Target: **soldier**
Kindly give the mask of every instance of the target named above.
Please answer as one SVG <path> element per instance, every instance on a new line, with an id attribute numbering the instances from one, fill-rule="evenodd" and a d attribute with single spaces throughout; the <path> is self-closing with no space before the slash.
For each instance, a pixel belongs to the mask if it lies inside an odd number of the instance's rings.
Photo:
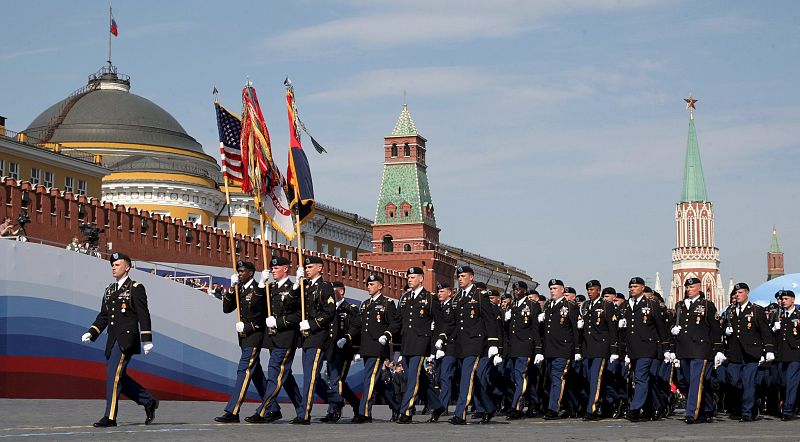
<path id="1" fill-rule="evenodd" d="M 154 419 L 159 403 L 151 394 L 127 374 L 126 368 L 134 354 L 140 354 L 143 348 L 145 356 L 153 350 L 151 323 L 145 287 L 129 278 L 131 263 L 130 257 L 122 253 L 113 253 L 110 258 L 112 275 L 117 282 L 108 285 L 103 297 L 99 314 L 87 332 L 82 335 L 82 342 L 95 341 L 106 327 L 108 328 L 105 355 L 107 362 L 106 391 L 106 408 L 104 416 L 92 426 L 96 427 L 109 427 L 116 426 L 119 395 L 124 394 L 139 405 L 144 406 L 146 414 L 145 424 L 150 424 Z"/>
<path id="2" fill-rule="evenodd" d="M 268 348 L 270 352 L 266 384 L 266 392 L 255 414 L 244 419 L 250 423 L 270 423 L 281 419 L 282 415 L 277 398 L 282 387 L 294 405 L 297 414 L 303 413 L 301 393 L 292 372 L 292 366 L 298 341 L 300 314 L 299 296 L 293 290 L 293 283 L 288 275 L 290 261 L 283 257 L 273 257 L 269 263 L 274 282 L 270 283 L 268 292 L 270 299 L 271 315 L 266 318 L 265 323 L 267 331 L 262 342 L 262 348 Z M 262 276 L 259 287 L 263 287 L 267 277 Z"/>
<path id="3" fill-rule="evenodd" d="M 588 397 L 586 413 L 584 420 L 598 420 L 602 418 L 601 407 L 603 400 L 600 395 L 602 388 L 606 391 L 605 402 L 610 403 L 613 395 L 609 379 L 605 376 L 608 365 L 617 363 L 619 356 L 618 331 L 618 313 L 615 306 L 601 297 L 601 283 L 597 280 L 592 280 L 586 283 L 587 292 L 589 299 L 581 307 L 581 318 L 578 322 L 578 328 L 582 330 L 583 342 L 583 349 L 582 354 L 585 358 L 585 370 L 589 383 Z"/>
<path id="4" fill-rule="evenodd" d="M 323 354 L 331 344 L 329 327 L 335 315 L 336 309 L 332 285 L 322 277 L 323 261 L 319 256 L 309 256 L 304 259 L 304 269 L 298 269 L 298 280 L 295 284 L 294 292 L 301 297 L 305 296 L 305 316 L 300 318 L 299 326 L 302 336 L 304 382 L 302 393 L 303 412 L 289 422 L 296 425 L 309 425 L 315 386 L 321 370 L 321 361 Z"/>
<path id="5" fill-rule="evenodd" d="M 687 299 L 676 303 L 676 325 L 671 328 L 672 335 L 676 337 L 676 355 L 684 377 L 689 386 L 685 410 L 685 423 L 690 424 L 697 422 L 712 422 L 714 408 L 713 397 L 704 385 L 711 377 L 711 368 L 710 363 L 713 359 L 714 368 L 718 367 L 725 361 L 718 313 L 714 304 L 701 295 L 701 280 L 691 277 L 684 283 Z M 668 359 L 675 359 L 670 352 Z M 701 408 L 705 411 L 701 416 Z"/>
<path id="6" fill-rule="evenodd" d="M 501 395 L 500 390 L 504 380 L 500 378 L 499 368 L 503 363 L 503 344 L 505 344 L 503 311 L 500 307 L 500 296 L 499 291 L 487 288 L 485 283 L 475 283 L 482 297 L 488 300 L 497 325 L 498 335 L 498 354 L 491 358 L 484 358 L 479 362 L 476 374 L 477 380 L 475 397 L 485 397 L 486 400 L 476 402 L 474 407 L 475 411 L 471 419 L 481 419 L 483 423 L 488 423 L 496 412 L 497 398 Z M 492 403 L 491 411 L 486 409 L 485 403 Z"/>
<path id="7" fill-rule="evenodd" d="M 329 387 L 327 393 L 329 406 L 327 415 L 320 420 L 325 423 L 336 423 L 341 417 L 341 413 L 345 399 L 352 406 L 354 415 L 358 414 L 359 400 L 346 381 L 352 359 L 354 355 L 352 337 L 349 332 L 353 321 L 358 321 L 359 317 L 358 306 L 349 303 L 345 298 L 345 287 L 343 283 L 336 281 L 332 283 L 335 296 L 336 306 L 336 317 L 331 326 L 331 340 L 337 344 L 331 347 L 327 360 L 327 368 Z"/>
<path id="8" fill-rule="evenodd" d="M 412 410 L 419 391 L 425 392 L 427 406 L 432 410 L 430 421 L 435 423 L 445 410 L 427 375 L 423 372 L 422 367 L 426 357 L 430 354 L 434 303 L 437 301 L 433 295 L 423 287 L 424 279 L 423 269 L 419 267 L 412 267 L 407 270 L 408 290 L 400 297 L 398 310 L 401 321 L 401 347 L 402 363 L 407 376 L 405 388 L 400 404 L 398 424 L 408 424 L 412 422 Z"/>
<path id="9" fill-rule="evenodd" d="M 630 295 L 624 318 L 626 329 L 625 337 L 627 354 L 626 359 L 633 373 L 635 387 L 633 396 L 630 401 L 630 408 L 626 417 L 633 422 L 638 422 L 642 417 L 642 409 L 648 405 L 652 408 L 652 402 L 653 374 L 657 373 L 661 360 L 658 354 L 663 354 L 665 359 L 671 360 L 670 344 L 668 334 L 663 316 L 659 313 L 659 307 L 655 302 L 645 298 L 643 294 L 645 286 L 644 280 L 640 277 L 634 277 L 629 282 L 629 289 Z"/>
<path id="10" fill-rule="evenodd" d="M 231 285 L 235 288 L 234 293 L 226 293 L 223 298 L 222 308 L 223 313 L 227 314 L 239 309 L 239 319 L 235 325 L 241 350 L 241 355 L 237 370 L 237 376 L 230 399 L 225 408 L 225 413 L 213 420 L 223 423 L 239 423 L 239 410 L 244 400 L 251 380 L 263 400 L 266 390 L 266 381 L 260 362 L 260 354 L 266 326 L 265 321 L 267 314 L 267 301 L 264 286 L 268 273 L 267 271 L 262 272 L 260 284 L 254 281 L 255 267 L 253 263 L 239 260 L 237 264 L 237 273 L 231 276 Z M 235 298 L 238 294 L 239 301 Z"/>
<path id="11" fill-rule="evenodd" d="M 794 419 L 795 411 L 795 406 L 797 402 L 798 385 L 800 384 L 800 312 L 795 306 L 795 293 L 791 290 L 780 290 L 780 310 L 775 313 L 772 319 L 773 325 L 772 329 L 776 334 L 778 368 L 784 385 L 783 403 L 781 421 L 790 421 Z"/>
<path id="12" fill-rule="evenodd" d="M 440 394 L 439 398 L 442 405 L 445 409 L 443 415 L 447 412 L 452 396 L 453 380 L 457 364 L 455 353 L 455 345 L 449 343 L 449 336 L 453 333 L 455 324 L 453 314 L 453 290 L 451 284 L 447 282 L 439 282 L 437 286 L 437 295 L 438 301 L 435 305 L 434 312 L 434 324 L 433 337 L 437 339 L 434 342 L 434 356 L 436 363 L 435 367 L 436 377 L 438 381 Z"/>
<path id="13" fill-rule="evenodd" d="M 511 406 L 511 410 L 506 417 L 509 421 L 523 418 L 524 398 L 528 388 L 535 388 L 535 384 L 528 385 L 528 371 L 531 361 L 531 355 L 535 355 L 533 362 L 540 365 L 544 359 L 541 338 L 539 334 L 539 323 L 538 319 L 541 309 L 538 303 L 529 299 L 527 294 L 528 286 L 523 280 L 514 283 L 512 287 L 514 299 L 509 309 L 504 312 L 504 319 L 508 325 L 508 332 L 506 342 L 506 355 L 511 361 L 513 365 L 513 377 L 515 384 Z"/>
<path id="14" fill-rule="evenodd" d="M 733 395 L 742 398 L 740 410 L 730 410 L 731 417 L 738 416 L 741 422 L 748 422 L 753 420 L 757 409 L 756 402 L 756 376 L 760 359 L 764 357 L 768 363 L 775 359 L 773 338 L 767 317 L 762 306 L 749 302 L 749 286 L 745 283 L 737 283 L 734 287 L 736 302 L 725 317 L 725 334 L 727 338 L 727 355 L 728 363 L 727 367 L 728 381 L 731 389 L 738 389 L 737 385 L 741 381 L 742 393 Z"/>
<path id="15" fill-rule="evenodd" d="M 466 425 L 466 409 L 473 396 L 474 383 L 478 366 L 481 359 L 485 357 L 492 358 L 499 354 L 500 333 L 493 308 L 486 297 L 480 294 L 474 283 L 474 270 L 468 266 L 461 266 L 456 269 L 460 291 L 456 298 L 454 306 L 454 317 L 456 321 L 451 341 L 455 346 L 455 352 L 461 366 L 460 391 L 454 415 L 449 421 L 452 425 Z M 485 412 L 482 422 L 486 423 L 490 422 L 495 410 L 485 390 L 480 390 L 475 400 L 480 402 Z"/>
<path id="16" fill-rule="evenodd" d="M 377 274 L 370 274 L 367 280 L 367 291 L 370 297 L 361 304 L 359 311 L 359 320 L 351 323 L 350 336 L 360 336 L 360 342 L 359 353 L 354 356 L 354 363 L 364 357 L 364 370 L 363 393 L 358 412 L 350 422 L 359 424 L 372 422 L 372 407 L 376 391 L 380 390 L 392 409 L 396 413 L 398 406 L 394 397 L 385 390 L 386 385 L 379 378 L 381 368 L 389 355 L 389 344 L 394 335 L 399 335 L 401 323 L 394 302 L 382 294 L 383 278 Z"/>

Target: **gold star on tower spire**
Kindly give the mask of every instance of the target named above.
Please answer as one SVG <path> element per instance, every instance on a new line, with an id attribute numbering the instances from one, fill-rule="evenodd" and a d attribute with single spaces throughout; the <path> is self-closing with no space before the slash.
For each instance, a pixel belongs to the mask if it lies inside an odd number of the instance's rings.
<path id="1" fill-rule="evenodd" d="M 690 119 L 694 119 L 694 110 L 696 109 L 695 104 L 698 100 L 693 97 L 691 93 L 690 93 L 689 97 L 685 98 L 684 100 L 687 104 L 686 103 L 686 107 L 689 111 L 690 115 Z"/>

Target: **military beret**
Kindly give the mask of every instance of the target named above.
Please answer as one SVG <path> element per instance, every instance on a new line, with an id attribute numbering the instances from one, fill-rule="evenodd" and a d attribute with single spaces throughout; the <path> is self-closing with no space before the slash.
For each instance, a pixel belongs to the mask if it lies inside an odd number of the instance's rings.
<path id="1" fill-rule="evenodd" d="M 626 299 L 624 295 L 624 294 L 617 292 L 616 294 L 616 298 L 619 299 L 624 300 Z"/>
<path id="2" fill-rule="evenodd" d="M 594 287 L 600 288 L 601 287 L 601 283 L 597 280 L 593 279 L 593 280 L 588 281 L 585 286 L 586 286 L 586 290 L 587 289 Z"/>
<path id="3" fill-rule="evenodd" d="M 333 288 L 343 288 L 345 287 L 343 283 L 340 281 L 333 281 L 331 284 Z"/>
<path id="4" fill-rule="evenodd" d="M 406 271 L 407 275 L 424 275 L 423 269 L 419 267 L 411 267 Z"/>
<path id="5" fill-rule="evenodd" d="M 548 287 L 559 285 L 563 287 L 564 285 L 563 281 L 562 281 L 558 279 L 551 279 L 548 284 Z"/>
<path id="6" fill-rule="evenodd" d="M 645 293 L 654 293 L 653 289 L 651 287 L 647 286 L 646 285 L 643 291 Z"/>
<path id="7" fill-rule="evenodd" d="M 788 297 L 795 298 L 795 293 L 791 290 L 782 290 L 781 293 L 782 291 L 781 297 Z"/>
<path id="8" fill-rule="evenodd" d="M 743 290 L 750 290 L 749 285 L 743 282 L 741 282 L 734 285 L 734 291 Z"/>
<path id="9" fill-rule="evenodd" d="M 518 282 L 514 282 L 512 286 L 513 289 L 523 288 L 527 290 L 528 286 L 526 282 L 522 281 L 516 281 Z"/>
<path id="10" fill-rule="evenodd" d="M 241 268 L 245 268 L 251 270 L 249 271 L 255 272 L 255 265 L 249 261 L 239 260 L 236 265 L 237 270 Z"/>
<path id="11" fill-rule="evenodd" d="M 127 261 L 130 266 L 131 262 L 131 258 L 127 255 L 123 253 L 116 252 L 112 254 L 111 255 L 109 259 L 109 260 L 111 264 L 118 260 L 123 260 Z"/>
<path id="12" fill-rule="evenodd" d="M 603 289 L 601 293 L 602 295 L 611 294 L 616 294 L 616 290 L 612 287 L 607 287 Z"/>
<path id="13" fill-rule="evenodd" d="M 476 288 L 480 289 L 481 290 L 485 290 L 487 287 L 485 283 L 481 282 L 475 282 L 474 284 Z"/>
<path id="14" fill-rule="evenodd" d="M 448 282 L 437 282 L 436 288 L 438 292 L 438 290 L 440 290 L 448 288 L 452 288 L 452 284 Z"/>
<path id="15" fill-rule="evenodd" d="M 645 282 L 643 278 L 639 277 L 632 277 L 629 282 L 629 286 L 636 284 L 643 285 L 645 285 Z"/>
<path id="16" fill-rule="evenodd" d="M 290 260 L 284 257 L 274 256 L 270 261 L 270 267 L 289 265 L 290 265 Z"/>
<path id="17" fill-rule="evenodd" d="M 541 294 L 535 289 L 530 289 L 532 290 L 528 290 L 528 295 L 534 295 L 532 294 L 539 295 Z"/>
<path id="18" fill-rule="evenodd" d="M 383 285 L 384 281 L 381 275 L 373 273 L 371 273 L 367 278 L 367 282 L 379 282 Z"/>
<path id="19" fill-rule="evenodd" d="M 779 305 L 776 303 L 772 303 L 767 306 L 768 311 L 769 310 L 774 310 L 772 311 L 779 309 Z M 781 291 L 777 292 L 780 293 L 780 292 Z"/>
<path id="20" fill-rule="evenodd" d="M 565 288 L 564 293 L 566 293 L 577 294 L 576 290 L 572 287 L 568 286 L 566 287 Z"/>
<path id="21" fill-rule="evenodd" d="M 487 290 L 488 294 L 488 296 L 500 296 L 500 292 L 499 291 L 494 289 L 489 289 L 491 290 Z"/>
<path id="22" fill-rule="evenodd" d="M 586 297 L 583 295 L 577 295 L 576 297 L 576 301 L 579 302 L 584 302 L 586 301 Z"/>
<path id="23" fill-rule="evenodd" d="M 684 286 L 687 287 L 692 285 L 701 283 L 700 279 L 699 278 L 691 277 L 685 281 Z"/>
<path id="24" fill-rule="evenodd" d="M 502 301 L 503 300 L 512 298 L 512 295 L 508 293 L 503 293 L 500 296 Z"/>
<path id="25" fill-rule="evenodd" d="M 653 294 L 655 298 L 661 302 L 664 302 L 663 296 L 658 292 L 654 292 Z"/>
<path id="26" fill-rule="evenodd" d="M 456 274 L 469 273 L 474 275 L 474 273 L 473 269 L 469 266 L 460 266 L 456 268 Z"/>
<path id="27" fill-rule="evenodd" d="M 322 264 L 324 263 L 321 257 L 317 256 L 309 256 L 304 258 L 304 267 L 305 265 L 316 264 Z"/>

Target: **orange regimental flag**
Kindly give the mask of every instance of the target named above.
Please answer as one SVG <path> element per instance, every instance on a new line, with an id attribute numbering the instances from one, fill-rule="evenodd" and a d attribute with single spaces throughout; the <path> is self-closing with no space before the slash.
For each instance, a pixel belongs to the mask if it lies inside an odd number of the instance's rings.
<path id="1" fill-rule="evenodd" d="M 290 140 L 287 174 L 288 187 L 287 192 L 290 206 L 296 209 L 299 216 L 300 225 L 311 218 L 315 210 L 315 204 L 312 177 L 308 160 L 300 142 L 299 122 L 292 85 L 287 81 L 287 87 L 286 98 L 288 113 Z"/>

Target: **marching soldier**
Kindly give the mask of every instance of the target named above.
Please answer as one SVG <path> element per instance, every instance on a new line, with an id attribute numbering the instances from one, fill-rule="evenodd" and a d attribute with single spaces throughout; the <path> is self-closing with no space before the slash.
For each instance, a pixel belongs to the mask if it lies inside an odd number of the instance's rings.
<path id="1" fill-rule="evenodd" d="M 289 276 L 290 261 L 283 257 L 273 257 L 269 263 L 274 282 L 270 283 L 269 288 L 271 315 L 266 318 L 267 332 L 264 336 L 262 347 L 269 349 L 270 353 L 267 373 L 266 392 L 255 414 L 244 419 L 250 423 L 270 423 L 281 419 L 282 415 L 277 399 L 282 387 L 293 404 L 298 415 L 303 412 L 300 390 L 292 373 L 292 366 L 299 340 L 300 298 L 293 290 L 293 283 Z M 267 279 L 262 276 L 260 288 Z"/>
<path id="2" fill-rule="evenodd" d="M 557 279 L 551 279 L 548 284 L 552 298 L 545 305 L 544 311 L 539 316 L 539 321 L 544 323 L 545 331 L 543 337 L 544 357 L 547 362 L 549 377 L 551 382 L 550 387 L 548 410 L 543 418 L 549 420 L 558 419 L 569 370 L 574 359 L 575 363 L 582 361 L 579 330 L 577 326 L 578 316 L 578 309 L 576 305 L 568 301 L 565 296 L 565 288 L 563 282 Z"/>
<path id="3" fill-rule="evenodd" d="M 402 361 L 407 378 L 405 389 L 400 404 L 398 424 L 408 424 L 412 422 L 412 410 L 419 391 L 425 392 L 427 406 L 432 410 L 430 421 L 435 423 L 445 410 L 427 375 L 422 369 L 426 356 L 430 355 L 433 314 L 434 305 L 437 301 L 433 295 L 423 287 L 424 277 L 423 269 L 419 267 L 410 267 L 407 272 L 408 291 L 400 297 L 398 310 L 401 321 L 401 349 Z"/>
<path id="4" fill-rule="evenodd" d="M 630 360 L 630 368 L 633 372 L 635 388 L 630 403 L 627 419 L 633 422 L 638 422 L 642 417 L 642 409 L 646 406 L 652 407 L 653 374 L 657 372 L 661 362 L 658 354 L 663 353 L 665 359 L 671 360 L 670 343 L 663 316 L 659 312 L 659 306 L 653 301 L 646 299 L 643 295 L 646 282 L 640 277 L 634 277 L 629 282 L 629 289 L 630 295 L 624 318 L 626 326 L 625 338 L 627 355 L 626 362 Z"/>
<path id="5" fill-rule="evenodd" d="M 267 271 L 262 272 L 260 284 L 256 283 L 254 278 L 255 268 L 253 263 L 245 261 L 237 261 L 237 273 L 231 276 L 231 284 L 236 290 L 232 293 L 226 293 L 223 298 L 222 309 L 227 314 L 239 309 L 239 320 L 235 325 L 241 350 L 241 355 L 237 370 L 237 378 L 232 390 L 231 397 L 225 408 L 225 412 L 222 416 L 216 417 L 215 421 L 223 423 L 238 423 L 240 406 L 244 400 L 251 380 L 255 386 L 261 398 L 265 396 L 266 382 L 260 362 L 260 354 L 265 328 L 265 319 L 267 315 L 267 301 L 263 283 L 267 278 Z M 238 294 L 239 301 L 235 300 Z"/>
<path id="6" fill-rule="evenodd" d="M 582 355 L 586 358 L 585 369 L 589 382 L 588 398 L 586 412 L 584 420 L 598 420 L 602 418 L 601 407 L 603 400 L 600 393 L 603 389 L 607 392 L 604 397 L 609 403 L 611 387 L 605 374 L 607 369 L 607 365 L 615 364 L 619 358 L 618 329 L 618 313 L 615 306 L 601 297 L 601 283 L 595 279 L 585 283 L 589 299 L 581 307 L 581 318 L 578 322 L 578 328 L 582 330 L 583 341 L 584 345 Z"/>
<path id="7" fill-rule="evenodd" d="M 520 419 L 525 416 L 523 412 L 525 394 L 528 388 L 536 388 L 535 384 L 528 386 L 528 371 L 531 361 L 531 355 L 535 354 L 534 363 L 538 365 L 544 360 L 541 338 L 539 334 L 539 323 L 538 319 L 541 309 L 538 303 L 530 300 L 527 295 L 528 285 L 523 281 L 514 282 L 512 287 L 514 299 L 504 314 L 504 318 L 508 325 L 508 332 L 506 342 L 506 356 L 511 359 L 513 366 L 513 373 L 515 388 L 511 405 L 512 409 L 507 416 L 508 420 Z"/>
<path id="8" fill-rule="evenodd" d="M 456 321 L 451 341 L 455 346 L 455 352 L 461 366 L 460 391 L 454 415 L 449 421 L 452 425 L 465 425 L 467 407 L 472 398 L 477 369 L 481 359 L 485 357 L 492 358 L 499 354 L 499 332 L 494 310 L 486 297 L 481 295 L 474 283 L 474 270 L 468 266 L 461 266 L 456 269 L 460 291 L 455 301 L 454 308 L 454 317 Z M 478 389 L 480 394 L 476 397 L 486 412 L 481 422 L 489 423 L 496 409 L 490 400 L 486 391 Z"/>
<path id="9" fill-rule="evenodd" d="M 742 398 L 740 410 L 730 410 L 731 417 L 738 416 L 741 422 L 748 422 L 754 420 L 757 408 L 756 399 L 756 378 L 759 362 L 763 356 L 768 363 L 775 359 L 773 338 L 765 311 L 762 306 L 749 302 L 749 286 L 745 283 L 737 283 L 734 287 L 734 293 L 736 300 L 728 311 L 724 321 L 727 340 L 727 355 L 728 363 L 727 368 L 728 382 L 730 389 L 737 389 L 740 380 L 743 389 L 740 395 L 734 395 Z"/>
<path id="10" fill-rule="evenodd" d="M 140 354 L 143 348 L 145 356 L 153 350 L 151 323 L 145 287 L 129 278 L 129 272 L 131 268 L 131 258 L 122 253 L 113 253 L 110 258 L 112 274 L 116 281 L 106 288 L 100 311 L 91 327 L 82 337 L 82 342 L 95 341 L 107 327 L 107 337 L 105 352 L 107 363 L 106 390 L 106 407 L 104 416 L 92 426 L 96 427 L 109 427 L 116 426 L 119 395 L 124 394 L 139 405 L 144 406 L 146 414 L 145 425 L 153 422 L 159 402 L 151 394 L 127 374 L 126 368 L 134 354 Z"/>
<path id="11" fill-rule="evenodd" d="M 436 363 L 436 377 L 438 381 L 440 393 L 440 401 L 446 413 L 451 400 L 453 381 L 457 364 L 455 353 L 455 347 L 452 343 L 448 345 L 449 337 L 453 333 L 455 324 L 453 314 L 453 290 L 451 284 L 447 282 L 437 283 L 437 295 L 438 301 L 435 305 L 434 312 L 434 325 L 433 336 L 436 340 L 434 342 L 434 356 Z"/>
<path id="12" fill-rule="evenodd" d="M 795 409 L 797 402 L 798 385 L 800 385 L 800 312 L 795 306 L 795 293 L 790 290 L 779 290 L 781 308 L 773 316 L 772 320 L 773 324 L 772 328 L 777 337 L 777 353 L 778 368 L 783 381 L 784 389 L 781 421 L 789 421 L 794 419 Z"/>
<path id="13" fill-rule="evenodd" d="M 398 406 L 393 395 L 389 394 L 380 378 L 380 371 L 385 361 L 389 356 L 389 344 L 393 337 L 400 334 L 401 323 L 394 302 L 382 294 L 383 280 L 379 274 L 370 274 L 367 280 L 367 291 L 370 297 L 361 304 L 359 311 L 359 320 L 351 323 L 350 336 L 360 336 L 360 342 L 359 353 L 354 356 L 354 362 L 364 359 L 364 369 L 363 394 L 359 406 L 359 413 L 354 416 L 351 422 L 357 424 L 372 423 L 372 407 L 376 392 L 380 390 L 393 412 L 396 413 Z"/>
<path id="14" fill-rule="evenodd" d="M 320 420 L 326 423 L 336 423 L 341 417 L 341 413 L 345 399 L 353 408 L 354 415 L 358 413 L 359 402 L 358 398 L 347 383 L 347 377 L 352 359 L 354 355 L 352 337 L 349 332 L 353 321 L 358 321 L 359 317 L 358 306 L 349 303 L 345 298 L 345 287 L 343 283 L 336 281 L 332 283 L 335 296 L 336 306 L 336 316 L 331 325 L 331 340 L 337 344 L 331 347 L 331 351 L 327 361 L 327 369 L 329 386 L 327 396 L 329 404 L 328 414 Z"/>
<path id="15" fill-rule="evenodd" d="M 689 385 L 685 410 L 685 422 L 689 424 L 714 421 L 712 415 L 714 408 L 713 397 L 704 385 L 711 377 L 711 363 L 712 359 L 715 368 L 720 366 L 725 360 L 722 345 L 719 318 L 715 305 L 701 294 L 701 281 L 697 278 L 688 278 L 684 284 L 687 298 L 676 304 L 676 325 L 672 327 L 671 332 L 676 338 L 676 357 L 671 353 L 667 359 L 678 358 L 684 378 Z M 704 414 L 700 413 L 702 407 Z"/>

